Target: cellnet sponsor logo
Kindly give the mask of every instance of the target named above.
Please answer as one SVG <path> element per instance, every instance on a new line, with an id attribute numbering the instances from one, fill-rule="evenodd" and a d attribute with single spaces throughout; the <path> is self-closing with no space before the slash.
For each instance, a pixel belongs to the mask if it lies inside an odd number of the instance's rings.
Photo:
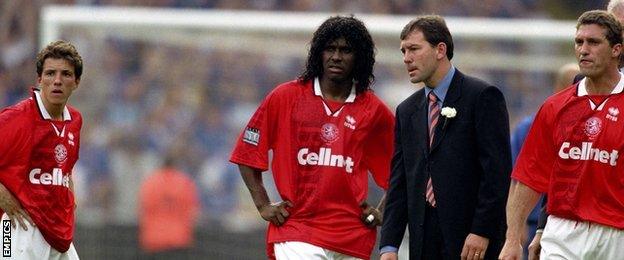
<path id="1" fill-rule="evenodd" d="M 331 148 L 320 148 L 319 153 L 311 152 L 310 153 L 309 148 L 303 148 L 298 151 L 297 158 L 300 165 L 312 165 L 327 166 L 344 168 L 347 173 L 352 173 L 354 164 L 352 158 L 347 156 L 339 155 L 332 154 Z"/>
<path id="2" fill-rule="evenodd" d="M 42 171 L 39 167 L 34 169 L 29 172 L 29 179 L 31 183 L 39 185 L 51 185 L 69 187 L 69 176 L 63 174 L 61 168 L 54 168 L 52 173 L 42 173 Z"/>
<path id="3" fill-rule="evenodd" d="M 603 163 L 608 164 L 612 166 L 616 166 L 619 151 L 613 150 L 610 152 L 606 150 L 602 150 L 598 148 L 593 148 L 593 142 L 582 142 L 581 147 L 570 147 L 571 144 L 568 142 L 564 142 L 561 147 L 559 151 L 559 157 L 563 159 L 580 160 L 592 160 Z"/>

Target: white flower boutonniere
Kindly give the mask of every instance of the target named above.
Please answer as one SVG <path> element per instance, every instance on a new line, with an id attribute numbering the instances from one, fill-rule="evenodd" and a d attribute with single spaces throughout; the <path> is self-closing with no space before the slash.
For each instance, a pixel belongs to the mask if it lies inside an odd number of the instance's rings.
<path id="1" fill-rule="evenodd" d="M 443 107 L 441 110 L 441 115 L 449 119 L 455 117 L 457 113 L 456 109 L 451 107 Z"/>

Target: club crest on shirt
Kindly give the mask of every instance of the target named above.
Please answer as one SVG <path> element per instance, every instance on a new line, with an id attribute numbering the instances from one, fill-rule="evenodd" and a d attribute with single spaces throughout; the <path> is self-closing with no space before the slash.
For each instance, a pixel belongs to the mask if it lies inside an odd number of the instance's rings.
<path id="1" fill-rule="evenodd" d="M 55 161 L 56 159 L 57 163 L 61 163 L 65 161 L 67 159 L 67 155 L 68 153 L 66 147 L 62 144 L 58 144 L 54 149 Z"/>
<path id="2" fill-rule="evenodd" d="M 602 122 L 598 117 L 590 117 L 585 123 L 585 134 L 591 139 L 593 139 L 601 132 Z"/>
<path id="3" fill-rule="evenodd" d="M 325 142 L 329 144 L 334 142 L 334 141 L 338 139 L 339 135 L 339 131 L 336 125 L 332 123 L 325 123 L 321 128 L 321 139 L 325 141 Z"/>
<path id="4" fill-rule="evenodd" d="M 610 107 L 608 110 L 608 115 L 607 113 L 606 118 L 614 122 L 617 122 L 617 117 L 619 114 L 619 109 L 615 107 Z"/>

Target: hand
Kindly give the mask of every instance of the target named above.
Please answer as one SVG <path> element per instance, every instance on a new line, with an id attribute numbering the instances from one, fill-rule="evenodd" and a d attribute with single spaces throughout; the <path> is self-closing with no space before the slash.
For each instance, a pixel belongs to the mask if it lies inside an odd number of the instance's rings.
<path id="1" fill-rule="evenodd" d="M 507 239 L 499 256 L 499 260 L 519 260 L 523 259 L 523 254 L 522 250 L 523 250 L 522 246 L 519 240 L 513 240 Z"/>
<path id="2" fill-rule="evenodd" d="M 259 210 L 261 216 L 264 220 L 269 221 L 275 225 L 280 226 L 284 223 L 289 216 L 289 212 L 285 209 L 288 207 L 293 207 L 293 204 L 289 201 L 283 201 L 281 202 L 273 203 L 260 207 Z"/>
<path id="3" fill-rule="evenodd" d="M 380 256 L 380 260 L 398 260 L 398 254 L 394 252 L 388 252 L 386 253 L 385 253 Z"/>
<path id="4" fill-rule="evenodd" d="M 26 223 L 27 221 L 31 226 L 35 226 L 34 223 L 26 211 L 24 210 L 19 202 L 12 194 L 4 185 L 0 184 L 0 207 L 7 215 L 10 221 L 13 228 L 17 227 L 16 226 L 16 220 L 22 228 L 26 231 L 28 230 Z"/>
<path id="5" fill-rule="evenodd" d="M 374 227 L 378 226 L 382 224 L 382 219 L 383 217 L 380 211 L 370 205 L 365 201 L 364 201 L 360 204 L 360 208 L 362 208 L 362 212 L 360 216 L 361 220 L 366 226 L 370 227 Z"/>
<path id="6" fill-rule="evenodd" d="M 540 243 L 542 235 L 542 232 L 537 232 L 528 247 L 528 260 L 539 260 L 540 256 L 541 247 Z"/>
<path id="7" fill-rule="evenodd" d="M 484 259 L 485 254 L 489 243 L 489 239 L 487 238 L 470 233 L 467 237 L 464 244 L 461 254 L 461 260 L 469 260 Z"/>

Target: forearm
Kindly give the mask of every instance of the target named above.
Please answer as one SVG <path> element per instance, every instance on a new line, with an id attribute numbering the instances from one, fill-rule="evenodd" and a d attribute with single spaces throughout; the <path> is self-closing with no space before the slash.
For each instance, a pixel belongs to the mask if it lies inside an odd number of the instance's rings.
<path id="1" fill-rule="evenodd" d="M 73 175 L 69 175 L 69 179 L 68 180 L 69 184 L 69 188 L 73 194 L 75 190 L 74 188 Z"/>
<path id="2" fill-rule="evenodd" d="M 262 171 L 243 165 L 239 165 L 239 170 L 245 184 L 249 191 L 253 201 L 257 209 L 261 209 L 262 207 L 270 204 L 270 200 L 263 184 L 262 175 Z"/>
<path id="3" fill-rule="evenodd" d="M 518 181 L 513 181 L 510 187 L 509 197 L 507 205 L 507 226 L 508 224 L 506 239 L 512 241 L 516 241 L 520 244 L 524 225 L 528 216 L 539 200 L 540 194 L 536 191 Z"/>
<path id="4" fill-rule="evenodd" d="M 68 181 L 70 190 L 74 196 L 74 209 L 76 209 L 77 205 L 77 199 L 75 195 L 75 192 L 73 178 L 73 174 L 71 175 L 69 175 Z"/>
<path id="5" fill-rule="evenodd" d="M 547 221 L 548 216 L 546 204 L 547 204 L 547 196 L 544 196 L 543 202 L 541 207 L 537 225 L 537 229 L 544 229 Z"/>

